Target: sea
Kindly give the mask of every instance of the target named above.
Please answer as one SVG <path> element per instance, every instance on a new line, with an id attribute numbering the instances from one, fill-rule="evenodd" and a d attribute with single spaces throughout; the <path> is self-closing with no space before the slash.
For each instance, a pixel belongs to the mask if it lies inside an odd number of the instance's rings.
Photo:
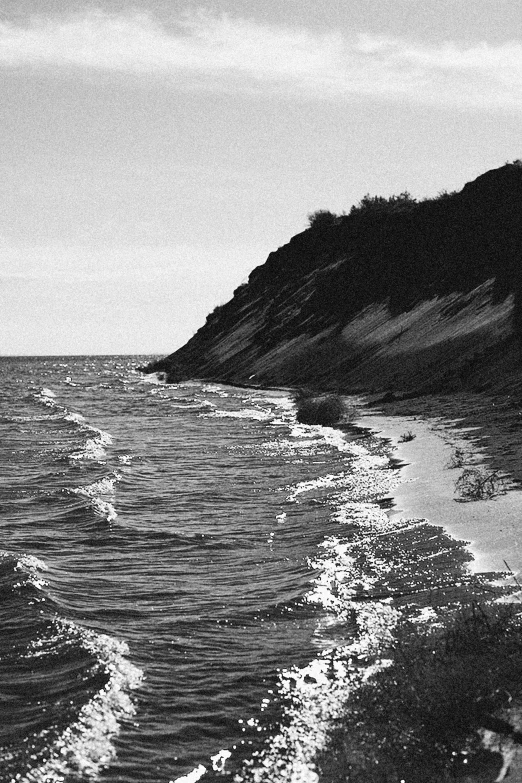
<path id="1" fill-rule="evenodd" d="M 364 427 L 348 425 L 343 429 L 299 424 L 291 390 L 242 388 L 197 380 L 167 385 L 159 374 L 143 375 L 138 369 L 152 357 L 0 357 L 0 714 L 0 782 L 7 783 L 67 783 L 85 781 L 132 783 L 190 783 L 214 781 L 316 783 L 315 755 L 327 748 L 329 731 L 346 708 L 349 693 L 367 663 L 366 677 L 405 610 L 421 622 L 430 620 L 434 590 L 454 592 L 466 574 L 467 549 L 425 521 L 388 515 L 402 471 L 387 442 Z"/>

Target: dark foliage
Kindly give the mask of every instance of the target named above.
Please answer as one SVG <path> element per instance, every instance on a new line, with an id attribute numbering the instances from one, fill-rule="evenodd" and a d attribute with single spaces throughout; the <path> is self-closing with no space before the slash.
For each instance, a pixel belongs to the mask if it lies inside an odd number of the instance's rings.
<path id="1" fill-rule="evenodd" d="M 335 225 L 339 219 L 337 215 L 328 210 L 321 209 L 307 215 L 310 228 L 314 229 L 318 229 Z"/>
<path id="2" fill-rule="evenodd" d="M 508 709 L 522 698 L 522 626 L 519 617 L 511 607 L 499 606 L 486 610 L 474 605 L 458 617 L 445 633 L 421 632 L 417 626 L 406 623 L 399 630 L 395 648 L 390 653 L 394 662 L 352 693 L 346 708 L 345 717 L 334 734 L 329 748 L 320 761 L 321 780 L 331 783 L 372 783 L 443 783 L 456 780 L 495 779 L 501 764 L 499 754 L 488 752 L 481 746 L 479 730 L 484 729 L 499 733 L 505 739 L 519 743 L 522 739 Z M 489 771 L 490 778 L 474 778 L 473 773 Z"/>
<path id="3" fill-rule="evenodd" d="M 353 206 L 350 211 L 350 215 L 361 215 L 373 213 L 380 215 L 397 213 L 409 211 L 414 208 L 417 203 L 416 199 L 413 198 L 408 191 L 403 191 L 405 192 L 387 197 L 365 195 L 357 205 Z"/>
<path id="4" fill-rule="evenodd" d="M 310 397 L 302 395 L 296 400 L 297 408 L 296 418 L 299 422 L 305 424 L 328 426 L 332 426 L 355 417 L 355 410 L 347 408 L 346 404 L 340 396 L 333 394 L 314 396 Z"/>
<path id="5" fill-rule="evenodd" d="M 458 193 L 442 193 L 434 198 L 416 201 L 407 192 L 391 197 L 367 196 L 347 215 L 336 215 L 328 210 L 319 210 L 309 216 L 310 227 L 268 257 L 266 263 L 253 270 L 246 286 L 239 288 L 232 300 L 212 314 L 207 323 L 172 359 L 194 376 L 248 379 L 252 372 L 252 357 L 264 355 L 283 341 L 319 334 L 327 329 L 340 330 L 366 307 L 373 304 L 386 303 L 393 317 L 408 310 L 421 301 L 454 293 L 467 294 L 486 281 L 495 279 L 494 296 L 499 303 L 512 294 L 515 302 L 513 321 L 514 332 L 522 339 L 522 168 L 516 161 L 481 176 Z M 228 354 L 224 360 L 209 349 L 218 338 L 248 318 L 249 307 L 259 321 L 248 344 L 243 343 L 238 354 Z M 313 376 L 314 369 L 303 364 L 298 370 L 279 377 L 288 383 L 302 382 Z M 357 356 L 350 356 L 351 367 L 357 360 Z"/>

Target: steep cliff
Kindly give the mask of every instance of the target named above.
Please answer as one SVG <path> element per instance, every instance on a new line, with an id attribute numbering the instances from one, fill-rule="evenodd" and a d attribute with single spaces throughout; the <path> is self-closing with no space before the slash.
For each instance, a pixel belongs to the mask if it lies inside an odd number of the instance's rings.
<path id="1" fill-rule="evenodd" d="M 266 263 L 253 270 L 247 283 L 236 290 L 230 302 L 216 309 L 190 341 L 173 354 L 147 367 L 148 371 L 165 370 L 170 381 L 196 377 L 257 384 L 303 384 L 354 391 L 398 390 L 407 392 L 465 388 L 522 387 L 522 166 L 517 162 L 486 173 L 464 187 L 461 192 L 419 202 L 406 198 L 364 200 L 346 216 L 322 215 L 310 227 L 268 257 Z"/>

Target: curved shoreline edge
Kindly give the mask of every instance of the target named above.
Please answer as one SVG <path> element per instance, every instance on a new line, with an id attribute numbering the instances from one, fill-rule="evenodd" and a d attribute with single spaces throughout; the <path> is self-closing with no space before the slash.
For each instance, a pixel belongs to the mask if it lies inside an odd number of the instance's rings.
<path id="1" fill-rule="evenodd" d="M 509 567 L 512 571 L 506 583 L 512 583 L 522 571 L 522 489 L 508 485 L 505 493 L 489 499 L 463 501 L 454 487 L 456 481 L 466 467 L 483 465 L 488 456 L 473 438 L 473 427 L 459 428 L 458 421 L 445 419 L 435 415 L 421 418 L 415 415 L 393 414 L 364 409 L 355 424 L 368 428 L 391 443 L 395 456 L 401 464 L 402 483 L 392 492 L 393 508 L 388 512 L 390 517 L 400 516 L 426 518 L 430 524 L 442 527 L 453 538 L 465 541 L 473 557 L 469 566 L 472 572 L 499 572 L 499 577 L 505 577 Z M 459 468 L 448 467 L 457 447 L 466 453 L 466 462 Z M 400 440 L 403 435 L 410 432 L 414 437 L 405 443 Z"/>

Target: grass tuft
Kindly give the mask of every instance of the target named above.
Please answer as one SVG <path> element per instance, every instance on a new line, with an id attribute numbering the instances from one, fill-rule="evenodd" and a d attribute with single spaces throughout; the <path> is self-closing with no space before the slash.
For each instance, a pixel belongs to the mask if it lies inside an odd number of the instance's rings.
<path id="1" fill-rule="evenodd" d="M 450 457 L 445 467 L 448 469 L 452 469 L 461 468 L 466 462 L 470 460 L 471 456 L 470 452 L 465 450 L 461 447 L 456 447 Z"/>
<path id="2" fill-rule="evenodd" d="M 469 501 L 489 499 L 505 492 L 504 482 L 498 471 L 491 472 L 482 467 L 474 467 L 465 469 L 455 483 L 455 489 L 461 495 L 460 499 Z"/>

